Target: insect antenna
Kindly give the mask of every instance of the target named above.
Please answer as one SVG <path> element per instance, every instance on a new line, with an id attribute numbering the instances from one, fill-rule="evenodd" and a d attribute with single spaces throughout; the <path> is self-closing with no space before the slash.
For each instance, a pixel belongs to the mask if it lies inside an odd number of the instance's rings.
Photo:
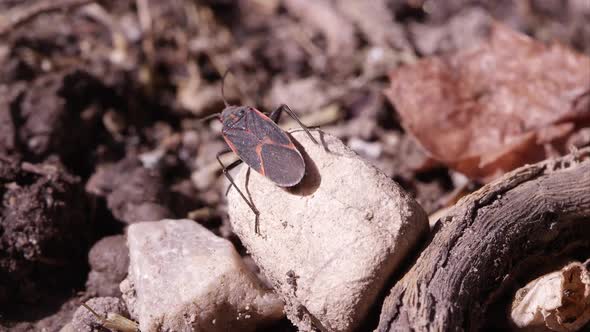
<path id="1" fill-rule="evenodd" d="M 224 90 L 225 81 L 228 74 L 229 74 L 231 70 L 229 67 L 225 72 L 222 77 L 222 81 L 221 90 L 222 99 L 224 103 L 225 107 L 228 107 L 229 105 L 225 97 Z"/>
<path id="2" fill-rule="evenodd" d="M 210 119 L 215 118 L 220 118 L 218 117 L 222 114 L 220 113 L 215 113 L 204 117 L 199 120 L 202 123 Z"/>

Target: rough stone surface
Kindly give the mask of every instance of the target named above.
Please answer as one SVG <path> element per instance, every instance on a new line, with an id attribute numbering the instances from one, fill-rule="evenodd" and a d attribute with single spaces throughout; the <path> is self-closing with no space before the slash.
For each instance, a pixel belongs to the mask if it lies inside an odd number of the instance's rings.
<path id="1" fill-rule="evenodd" d="M 128 250 L 125 241 L 125 236 L 121 235 L 107 236 L 95 243 L 88 255 L 88 257 L 91 268 L 86 285 L 87 291 L 93 293 L 98 296 L 113 296 L 117 297 L 121 295 L 119 288 L 120 282 L 124 279 L 127 274 L 129 263 Z"/>
<path id="2" fill-rule="evenodd" d="M 143 167 L 140 160 L 134 156 L 130 156 L 116 163 L 100 168 L 95 172 L 86 184 L 86 191 L 93 195 L 106 198 L 108 208 L 115 218 L 125 223 L 131 223 L 145 221 L 154 221 L 173 216 L 168 206 L 170 202 L 171 193 L 165 184 L 162 176 L 158 170 L 154 170 Z"/>
<path id="3" fill-rule="evenodd" d="M 321 144 L 316 146 L 301 130 L 292 134 L 306 161 L 306 176 L 298 186 L 288 189 L 281 188 L 257 173 L 243 168 L 236 178 L 239 187 L 247 194 L 260 212 L 260 235 L 255 234 L 253 213 L 234 189 L 228 195 L 230 217 L 233 228 L 262 270 L 287 303 L 287 316 L 302 330 L 309 330 L 314 327 L 324 331 L 352 331 L 361 323 L 387 280 L 428 228 L 428 219 L 422 208 L 392 180 L 359 157 L 336 138 L 325 133 L 313 132 Z"/>
<path id="4" fill-rule="evenodd" d="M 283 317 L 283 304 L 277 296 L 262 288 L 260 283 L 246 267 L 230 242 L 218 237 L 202 226 L 191 220 L 162 220 L 158 222 L 144 222 L 131 225 L 128 229 L 127 239 L 130 255 L 129 277 L 120 284 L 123 296 L 133 317 L 138 319 L 141 332 L 160 331 L 253 331 L 256 327 Z"/>
<path id="5" fill-rule="evenodd" d="M 98 318 L 86 308 L 81 305 L 76 311 L 70 325 L 74 332 L 106 332 L 110 330 L 104 328 Z M 121 299 L 113 297 L 97 297 L 89 300 L 85 303 L 98 314 L 104 317 L 109 313 L 114 313 L 128 318 L 128 313 L 124 303 Z"/>

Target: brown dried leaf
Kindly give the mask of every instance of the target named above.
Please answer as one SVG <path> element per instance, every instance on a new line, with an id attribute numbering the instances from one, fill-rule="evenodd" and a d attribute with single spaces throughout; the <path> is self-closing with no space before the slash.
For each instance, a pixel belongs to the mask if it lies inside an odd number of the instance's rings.
<path id="1" fill-rule="evenodd" d="M 563 149 L 564 142 L 576 126 L 588 125 L 590 118 L 590 58 L 557 44 L 547 46 L 497 23 L 492 26 L 488 40 L 480 45 L 446 56 L 427 58 L 412 65 L 398 68 L 390 74 L 391 88 L 385 92 L 400 114 L 403 125 L 433 157 L 473 178 L 489 179 L 522 165 L 544 159 L 553 149 L 548 149 L 549 144 L 554 144 L 557 150 Z"/>

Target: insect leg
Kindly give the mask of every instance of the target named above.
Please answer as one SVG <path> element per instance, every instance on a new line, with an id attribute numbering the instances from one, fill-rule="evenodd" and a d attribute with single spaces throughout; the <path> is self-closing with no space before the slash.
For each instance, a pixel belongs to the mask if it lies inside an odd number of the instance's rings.
<path id="1" fill-rule="evenodd" d="M 251 198 L 251 194 L 249 190 L 249 186 L 248 186 L 251 170 L 251 169 L 249 166 L 246 172 L 245 189 L 249 197 Z M 259 222 L 258 215 L 257 218 L 255 220 L 255 233 L 259 235 L 260 235 L 259 228 Z"/>
<path id="2" fill-rule="evenodd" d="M 270 118 L 273 122 L 277 123 L 280 118 L 282 111 L 284 111 L 297 122 L 315 144 L 319 144 L 315 138 L 313 137 L 309 131 L 308 127 L 303 124 L 295 113 L 290 109 L 288 105 L 284 104 L 280 106 L 275 110 L 271 113 Z"/>
<path id="3" fill-rule="evenodd" d="M 239 162 L 238 161 L 234 162 L 226 167 L 220 159 L 220 156 L 228 151 L 220 151 L 216 156 L 217 161 L 221 165 L 223 173 L 230 182 L 231 186 L 235 188 L 242 198 L 253 212 L 254 212 L 255 216 L 255 226 L 256 224 L 255 230 L 256 234 L 259 234 L 257 226 L 259 221 L 259 212 L 255 206 L 250 202 L 238 187 L 235 183 L 233 178 L 229 172 L 228 167 L 232 168 L 236 166 Z"/>
<path id="4" fill-rule="evenodd" d="M 237 159 L 230 164 L 224 167 L 228 170 L 226 171 L 230 171 L 231 170 L 243 162 L 241 159 Z M 218 156 L 220 156 L 226 153 L 234 152 L 230 149 L 228 148 L 218 152 Z M 225 196 L 227 196 L 232 186 L 231 183 L 227 188 L 225 192 Z"/>

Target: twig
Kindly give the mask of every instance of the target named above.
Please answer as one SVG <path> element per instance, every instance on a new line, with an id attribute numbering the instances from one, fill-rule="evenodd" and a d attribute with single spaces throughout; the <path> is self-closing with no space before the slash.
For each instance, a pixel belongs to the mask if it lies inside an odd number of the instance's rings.
<path id="1" fill-rule="evenodd" d="M 40 1 L 28 6 L 20 6 L 12 9 L 3 15 L 0 16 L 0 36 L 4 35 L 19 25 L 23 24 L 41 14 L 45 13 L 84 5 L 96 1 L 94 0 L 43 0 L 45 1 Z"/>
<path id="2" fill-rule="evenodd" d="M 81 305 L 91 312 L 99 321 L 102 326 L 108 329 L 123 332 L 138 332 L 139 330 L 137 323 L 127 318 L 115 313 L 109 313 L 105 316 L 99 314 L 85 303 Z"/>

